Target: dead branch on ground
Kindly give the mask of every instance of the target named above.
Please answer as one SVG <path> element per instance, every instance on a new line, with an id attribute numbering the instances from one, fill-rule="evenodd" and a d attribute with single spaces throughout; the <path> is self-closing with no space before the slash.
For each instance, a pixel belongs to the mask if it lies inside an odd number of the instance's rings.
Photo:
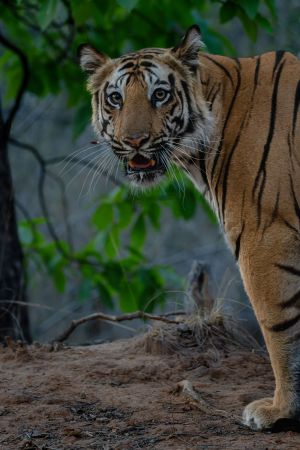
<path id="1" fill-rule="evenodd" d="M 189 380 L 182 380 L 181 382 L 177 383 L 173 393 L 182 393 L 187 399 L 189 404 L 206 414 L 211 415 L 223 417 L 223 418 L 232 420 L 235 424 L 242 425 L 241 421 L 239 417 L 232 414 L 228 413 L 228 411 L 217 409 L 211 405 L 201 397 L 200 393 L 195 390 L 192 384 Z"/>
<path id="2" fill-rule="evenodd" d="M 101 320 L 111 322 L 119 322 L 137 319 L 146 319 L 160 321 L 167 323 L 173 324 L 177 324 L 182 323 L 182 320 L 176 319 L 169 319 L 168 316 L 183 315 L 187 313 L 184 311 L 171 312 L 160 315 L 156 315 L 144 312 L 145 311 L 137 311 L 135 312 L 126 314 L 118 315 L 110 315 L 99 312 L 78 319 L 72 320 L 72 321 L 66 330 L 55 339 L 54 338 L 54 342 L 64 342 L 73 332 L 78 326 L 84 323 L 95 320 Z"/>

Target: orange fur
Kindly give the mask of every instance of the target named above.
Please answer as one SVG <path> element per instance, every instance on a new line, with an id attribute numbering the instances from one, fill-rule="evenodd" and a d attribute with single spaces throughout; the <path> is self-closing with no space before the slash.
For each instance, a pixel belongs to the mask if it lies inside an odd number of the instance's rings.
<path id="1" fill-rule="evenodd" d="M 274 398 L 255 401 L 244 409 L 244 423 L 256 429 L 271 428 L 280 417 L 300 420 L 300 353 L 297 349 L 300 338 L 300 63 L 291 53 L 273 52 L 250 58 L 235 59 L 201 53 L 196 62 L 195 57 L 201 44 L 194 26 L 176 49 L 148 49 L 113 60 L 106 59 L 90 76 L 89 88 L 93 96 L 93 122 L 97 133 L 103 135 L 103 127 L 99 118 L 99 108 L 104 108 L 103 87 L 122 64 L 130 62 L 135 64 L 127 70 L 133 74 L 123 93 L 123 105 L 109 113 L 111 134 L 121 147 L 124 136 L 151 135 L 147 147 L 131 151 L 123 158 L 132 158 L 138 151 L 151 154 L 154 139 L 163 136 L 174 140 L 175 131 L 167 133 L 164 121 L 183 96 L 185 103 L 176 119 L 184 122 L 180 133 L 180 146 L 174 146 L 167 156 L 184 169 L 211 203 L 219 218 L 220 224 L 237 259 L 245 286 L 263 333 L 270 356 L 276 383 Z M 174 97 L 161 107 L 154 106 L 149 99 L 149 83 L 140 78 L 141 64 L 146 55 L 152 55 L 152 61 L 166 80 L 170 73 L 175 78 Z M 101 97 L 95 100 L 95 92 L 100 92 Z"/>

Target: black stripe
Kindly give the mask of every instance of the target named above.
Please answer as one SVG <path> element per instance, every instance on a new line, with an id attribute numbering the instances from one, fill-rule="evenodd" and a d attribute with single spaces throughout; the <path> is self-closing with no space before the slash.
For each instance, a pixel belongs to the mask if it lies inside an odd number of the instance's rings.
<path id="1" fill-rule="evenodd" d="M 204 148 L 201 145 L 201 147 L 198 154 L 199 156 L 199 168 L 204 182 L 207 187 L 208 187 L 208 180 L 206 171 L 206 167 L 205 152 Z"/>
<path id="2" fill-rule="evenodd" d="M 222 212 L 223 224 L 225 224 L 225 218 L 224 213 L 225 215 L 225 209 L 227 194 L 228 177 L 229 173 L 229 169 L 234 152 L 237 146 L 240 139 L 241 133 L 243 128 L 244 120 L 243 123 L 237 136 L 231 150 L 227 159 L 226 164 L 224 171 L 223 183 L 222 198 Z"/>
<path id="3" fill-rule="evenodd" d="M 262 197 L 264 190 L 266 179 L 266 165 L 271 147 L 271 143 L 274 135 L 276 116 L 277 108 L 277 100 L 279 84 L 281 73 L 284 66 L 283 62 L 278 70 L 274 84 L 272 95 L 271 104 L 271 112 L 269 130 L 262 157 L 258 171 L 255 180 L 252 193 L 253 197 L 255 196 L 255 193 L 258 187 L 260 181 L 260 187 L 258 195 L 257 203 L 258 225 L 260 225 L 261 215 L 261 207 Z"/>
<path id="4" fill-rule="evenodd" d="M 278 215 L 279 201 L 280 195 L 280 191 L 278 190 L 276 197 L 275 205 L 273 209 L 270 222 L 265 226 L 263 231 L 265 232 L 274 222 Z"/>
<path id="5" fill-rule="evenodd" d="M 180 90 L 176 90 L 175 92 L 177 95 L 180 101 L 180 108 L 181 106 L 180 114 L 180 118 L 182 118 L 184 114 L 184 101 L 182 92 Z"/>
<path id="6" fill-rule="evenodd" d="M 294 189 L 293 182 L 291 175 L 289 175 L 290 179 L 291 192 L 292 194 L 294 205 L 294 209 L 297 216 L 300 221 L 300 209 L 296 196 Z"/>
<path id="7" fill-rule="evenodd" d="M 175 79 L 173 74 L 169 74 L 168 79 L 171 86 L 173 88 L 175 84 Z"/>
<path id="8" fill-rule="evenodd" d="M 208 54 L 204 54 L 200 56 L 207 58 L 209 60 L 222 70 L 223 70 L 226 75 L 230 81 L 233 87 L 233 84 L 234 86 L 233 80 L 230 73 L 227 68 L 220 63 L 215 60 L 207 55 Z"/>
<path id="9" fill-rule="evenodd" d="M 121 58 L 121 63 L 125 63 L 132 60 L 137 60 L 138 56 L 138 54 L 134 53 L 132 53 L 128 55 Z"/>
<path id="10" fill-rule="evenodd" d="M 206 98 L 207 101 L 210 101 L 210 95 L 211 95 L 213 91 L 215 86 L 213 84 L 210 89 L 205 98 Z"/>
<path id="11" fill-rule="evenodd" d="M 151 74 L 157 78 L 158 78 L 156 73 L 151 69 L 150 68 L 145 66 L 144 68 L 143 66 L 144 71 L 149 72 L 147 73 Z M 140 72 L 141 74 L 144 72 Z"/>
<path id="12" fill-rule="evenodd" d="M 290 133 L 288 133 L 288 147 L 290 159 L 292 166 L 293 169 L 294 167 L 292 156 L 292 149 L 291 142 Z"/>
<path id="13" fill-rule="evenodd" d="M 300 318 L 300 312 L 299 314 L 292 318 L 281 322 L 277 324 L 276 324 L 269 328 L 270 331 L 277 332 L 285 331 L 286 330 L 292 326 L 297 323 Z"/>
<path id="14" fill-rule="evenodd" d="M 225 128 L 227 124 L 227 119 L 229 119 L 230 114 L 241 83 L 240 71 L 236 69 L 237 77 L 237 82 L 236 87 L 227 115 L 224 125 L 221 139 L 214 161 L 214 163 L 211 174 L 211 179 L 213 179 L 214 171 L 216 167 L 217 162 L 220 155 L 225 133 Z M 220 169 L 219 174 L 217 181 L 215 185 L 215 196 L 217 205 L 218 215 L 220 217 L 219 195 L 218 194 L 220 186 L 220 180 L 223 173 L 222 169 Z M 227 162 L 225 169 L 225 174 L 227 178 L 226 172 L 228 172 L 231 159 L 234 150 L 239 140 L 241 132 L 241 128 L 231 150 L 230 154 L 228 158 L 229 162 Z M 223 194 L 222 203 L 222 216 L 224 220 L 224 212 L 226 196 L 226 189 L 225 191 L 225 201 Z M 245 117 L 244 116 L 242 127 L 244 126 Z M 224 186 L 224 180 L 223 182 L 223 188 Z"/>
<path id="15" fill-rule="evenodd" d="M 258 57 L 256 61 L 256 65 L 255 72 L 254 81 L 255 89 L 258 83 L 258 79 L 260 66 L 260 57 Z"/>
<path id="16" fill-rule="evenodd" d="M 160 85 L 164 85 L 169 86 L 169 83 L 165 81 L 159 79 L 155 81 L 157 82 L 153 83 L 156 85 L 159 84 Z"/>
<path id="17" fill-rule="evenodd" d="M 118 69 L 118 71 L 120 71 L 130 68 L 134 67 L 136 64 L 133 62 L 129 62 L 125 64 Z"/>
<path id="18" fill-rule="evenodd" d="M 279 189 L 276 196 L 276 200 L 274 208 L 272 214 L 271 221 L 271 225 L 274 222 L 278 214 L 279 201 L 280 195 L 280 191 Z"/>
<path id="19" fill-rule="evenodd" d="M 187 127 L 185 130 L 185 132 L 190 132 L 190 133 L 194 131 L 194 125 L 192 121 L 190 120 L 192 117 L 191 99 L 188 85 L 186 81 L 182 80 L 181 79 L 181 84 L 184 91 L 188 107 L 189 117 L 189 119 Z"/>
<path id="20" fill-rule="evenodd" d="M 251 99 L 249 103 L 249 111 L 247 121 L 245 125 L 246 126 L 247 126 L 252 116 L 254 105 L 255 107 L 254 98 L 256 91 L 256 89 L 258 85 L 258 80 L 260 65 L 260 57 L 256 57 L 256 65 L 254 73 L 254 82 L 251 97 Z"/>
<path id="21" fill-rule="evenodd" d="M 294 138 L 296 123 L 297 115 L 300 103 L 300 81 L 299 79 L 297 86 L 295 96 L 294 108 L 293 115 L 293 119 L 292 134 Z"/>
<path id="22" fill-rule="evenodd" d="M 294 306 L 300 299 L 300 291 L 299 291 L 295 293 L 290 299 L 283 302 L 280 305 L 283 309 L 286 308 Z"/>
<path id="23" fill-rule="evenodd" d="M 219 93 L 220 89 L 220 84 L 217 89 L 215 91 L 211 100 L 210 99 L 210 103 L 209 107 L 210 111 L 211 111 L 215 100 L 218 93 Z"/>
<path id="24" fill-rule="evenodd" d="M 105 119 L 103 119 L 102 124 L 102 129 L 104 133 L 107 133 L 107 128 L 109 124 L 109 121 Z"/>
<path id="25" fill-rule="evenodd" d="M 176 101 L 171 108 L 171 109 L 168 115 L 168 118 L 172 118 L 171 117 L 174 113 L 175 110 L 178 105 Z"/>
<path id="26" fill-rule="evenodd" d="M 276 263 L 275 266 L 288 273 L 293 275 L 300 276 L 300 270 L 292 266 L 287 265 L 278 263 Z"/>
<path id="27" fill-rule="evenodd" d="M 240 78 L 240 73 L 241 72 L 236 69 L 237 75 L 237 82 L 235 90 L 233 95 L 231 101 L 224 123 L 222 131 L 222 134 L 219 146 L 214 159 L 211 174 L 211 179 L 213 179 L 217 163 L 221 153 L 221 149 L 223 144 L 225 132 L 227 125 L 229 119 L 235 102 L 236 100 L 237 94 L 239 90 L 241 81 Z"/>
<path id="28" fill-rule="evenodd" d="M 140 66 L 145 67 L 152 67 L 157 68 L 157 65 L 149 61 L 141 61 L 139 64 Z"/>
<path id="29" fill-rule="evenodd" d="M 287 220 L 283 219 L 283 223 L 289 228 L 293 231 L 297 233 L 298 235 L 299 231 L 299 230 L 289 223 Z"/>
<path id="30" fill-rule="evenodd" d="M 233 57 L 230 58 L 234 61 L 235 61 L 238 67 L 241 68 L 241 64 L 239 58 Z"/>
<path id="31" fill-rule="evenodd" d="M 237 241 L 236 239 L 235 254 L 236 260 L 240 259 L 239 258 L 240 250 L 241 240 L 245 225 L 244 221 L 242 227 L 241 231 L 238 236 Z"/>
<path id="32" fill-rule="evenodd" d="M 273 80 L 276 70 L 283 57 L 285 53 L 285 51 L 281 50 L 277 51 L 276 50 L 275 57 L 275 61 L 273 69 L 272 77 L 272 81 Z"/>

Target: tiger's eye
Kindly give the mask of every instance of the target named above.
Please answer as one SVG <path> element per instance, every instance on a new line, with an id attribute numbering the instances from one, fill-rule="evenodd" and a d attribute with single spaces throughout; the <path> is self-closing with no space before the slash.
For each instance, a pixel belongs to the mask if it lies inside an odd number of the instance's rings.
<path id="1" fill-rule="evenodd" d="M 109 102 L 114 106 L 120 106 L 122 103 L 122 97 L 120 93 L 118 92 L 112 92 L 108 97 Z"/>
<path id="2" fill-rule="evenodd" d="M 158 88 L 153 93 L 152 97 L 157 101 L 162 101 L 166 99 L 166 98 L 169 94 L 169 92 L 164 89 Z"/>

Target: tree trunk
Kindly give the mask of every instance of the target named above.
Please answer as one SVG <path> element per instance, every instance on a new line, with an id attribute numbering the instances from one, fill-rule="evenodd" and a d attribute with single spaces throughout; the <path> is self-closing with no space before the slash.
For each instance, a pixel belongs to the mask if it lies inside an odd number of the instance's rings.
<path id="1" fill-rule="evenodd" d="M 10 336 L 14 339 L 21 339 L 30 342 L 31 340 L 29 325 L 29 320 L 26 305 L 21 305 L 14 302 L 26 302 L 26 279 L 25 275 L 23 254 L 18 235 L 14 199 L 13 185 L 7 150 L 7 138 L 0 123 L 0 342 L 4 341 L 6 336 Z"/>

